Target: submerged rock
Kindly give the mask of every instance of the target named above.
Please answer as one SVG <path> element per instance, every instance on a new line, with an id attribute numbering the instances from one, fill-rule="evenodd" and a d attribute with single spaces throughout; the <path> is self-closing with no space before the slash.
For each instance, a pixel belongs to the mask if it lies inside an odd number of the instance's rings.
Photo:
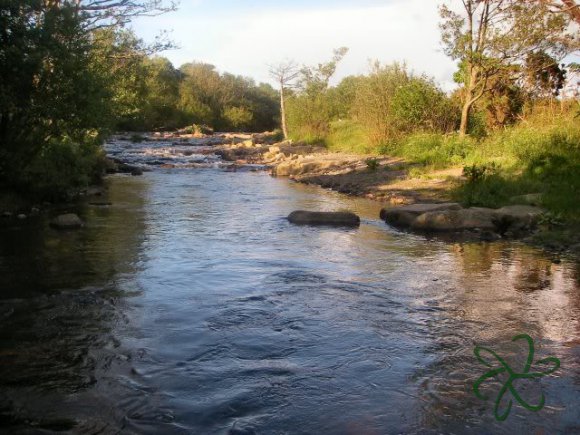
<path id="1" fill-rule="evenodd" d="M 83 223 L 81 219 L 75 214 L 70 213 L 66 214 L 60 215 L 51 221 L 50 224 L 53 227 L 59 229 L 74 229 L 82 227 Z"/>
<path id="2" fill-rule="evenodd" d="M 440 203 L 438 204 L 415 204 L 393 208 L 385 208 L 381 210 L 380 215 L 381 219 L 385 220 L 390 225 L 401 227 L 410 227 L 417 217 L 425 213 L 449 210 L 460 210 L 463 208 L 457 203 Z"/>
<path id="3" fill-rule="evenodd" d="M 288 219 L 291 223 L 301 225 L 321 225 L 344 226 L 358 227 L 360 224 L 360 219 L 356 214 L 349 212 L 319 212 L 303 211 L 301 210 L 292 212 L 288 217 Z"/>

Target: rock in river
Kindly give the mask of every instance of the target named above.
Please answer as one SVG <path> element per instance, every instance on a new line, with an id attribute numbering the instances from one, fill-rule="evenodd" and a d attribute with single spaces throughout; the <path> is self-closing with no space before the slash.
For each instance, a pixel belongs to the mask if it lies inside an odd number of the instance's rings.
<path id="1" fill-rule="evenodd" d="M 381 219 L 385 220 L 388 224 L 399 227 L 407 227 L 411 226 L 417 217 L 425 213 L 449 210 L 460 210 L 463 208 L 457 203 L 440 203 L 436 204 L 415 204 L 393 208 L 385 208 L 381 210 L 380 215 Z"/>
<path id="2" fill-rule="evenodd" d="M 53 227 L 60 229 L 74 229 L 82 227 L 83 223 L 81 219 L 75 214 L 70 213 L 61 215 L 60 215 L 51 221 L 50 224 Z"/>
<path id="3" fill-rule="evenodd" d="M 439 211 L 428 212 L 420 215 L 412 223 L 411 228 L 415 230 L 434 232 L 450 232 L 468 230 L 472 230 L 495 231 L 496 227 L 494 222 L 495 218 L 495 210 L 486 208 L 482 208 L 472 207 L 474 208 L 455 210 L 451 209 Z"/>
<path id="4" fill-rule="evenodd" d="M 360 225 L 360 219 L 356 214 L 349 212 L 321 212 L 303 211 L 301 210 L 292 212 L 288 217 L 288 219 L 291 223 L 301 225 L 321 225 L 344 226 L 356 227 Z"/>

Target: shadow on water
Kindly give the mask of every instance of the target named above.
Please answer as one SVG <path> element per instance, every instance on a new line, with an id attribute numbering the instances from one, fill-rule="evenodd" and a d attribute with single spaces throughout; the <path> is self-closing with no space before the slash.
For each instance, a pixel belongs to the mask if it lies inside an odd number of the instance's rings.
<path id="1" fill-rule="evenodd" d="M 90 398 L 90 393 L 115 361 L 122 361 L 124 356 L 119 354 L 120 342 L 115 333 L 115 325 L 127 321 L 124 307 L 126 297 L 138 295 L 140 290 L 127 279 L 139 268 L 139 255 L 144 235 L 144 202 L 148 184 L 135 178 L 119 178 L 114 181 L 107 200 L 115 204 L 110 207 L 84 205 L 79 212 L 88 225 L 79 231 L 59 231 L 48 227 L 49 216 L 41 216 L 25 223 L 4 222 L 0 232 L 0 429 L 14 431 L 30 429 L 63 430 L 70 428 L 91 430 L 106 427 L 106 418 L 89 418 L 100 403 Z M 109 413 L 105 407 L 103 415 Z"/>
<path id="2" fill-rule="evenodd" d="M 88 207 L 82 211 L 88 228 L 72 233 L 56 233 L 45 226 L 1 229 L 0 266 L 3 270 L 0 334 L 1 423 L 7 428 L 25 431 L 31 428 L 68 429 L 73 433 L 313 434 L 454 433 L 521 433 L 535 427 L 548 434 L 575 431 L 580 407 L 580 302 L 577 263 L 553 264 L 535 249 L 510 243 L 451 243 L 395 231 L 377 219 L 380 205 L 254 173 L 228 173 L 213 169 L 153 171 L 141 179 L 118 177 L 111 179 L 110 207 Z M 555 355 L 563 361 L 559 373 L 521 390 L 533 396 L 543 390 L 547 408 L 536 414 L 515 407 L 508 421 L 499 424 L 493 417 L 493 403 L 476 400 L 470 386 L 485 370 L 472 355 L 476 344 L 492 347 L 517 363 L 520 350 L 509 342 L 518 333 L 528 333 L 536 340 L 538 357 Z M 354 210 L 363 217 L 360 229 L 293 227 L 284 218 L 295 209 Z M 487 392 L 497 391 L 498 384 L 490 382 Z"/>

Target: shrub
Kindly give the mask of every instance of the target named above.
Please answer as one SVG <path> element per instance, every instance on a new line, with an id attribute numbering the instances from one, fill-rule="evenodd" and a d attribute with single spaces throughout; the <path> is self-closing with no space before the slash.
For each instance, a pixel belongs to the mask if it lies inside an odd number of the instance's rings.
<path id="1" fill-rule="evenodd" d="M 380 167 L 378 159 L 374 158 L 370 158 L 366 160 L 366 162 L 367 168 L 371 171 L 375 171 Z"/>
<path id="2" fill-rule="evenodd" d="M 71 193 L 82 188 L 99 181 L 104 169 L 106 160 L 102 149 L 95 143 L 81 145 L 66 138 L 61 140 L 54 139 L 50 141 L 23 172 L 20 180 L 21 188 L 36 196 L 52 200 L 60 200 L 65 198 Z"/>

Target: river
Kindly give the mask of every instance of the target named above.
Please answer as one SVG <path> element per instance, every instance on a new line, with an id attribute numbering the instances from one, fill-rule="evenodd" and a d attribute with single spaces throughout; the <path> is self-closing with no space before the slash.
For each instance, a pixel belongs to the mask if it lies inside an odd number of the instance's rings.
<path id="1" fill-rule="evenodd" d="M 91 205 L 89 199 L 77 210 L 87 225 L 79 231 L 61 232 L 49 228 L 47 216 L 1 223 L 0 235 L 0 430 L 9 433 L 52 433 L 275 434 L 506 433 L 576 433 L 580 431 L 580 265 L 569 258 L 555 263 L 544 253 L 520 243 L 451 242 L 400 232 L 378 220 L 380 204 L 274 178 L 263 172 L 226 172 L 216 159 L 200 157 L 183 146 L 178 153 L 168 144 L 161 146 L 114 143 L 108 149 L 115 156 L 130 148 L 140 163 L 154 163 L 155 169 L 142 177 L 110 176 L 107 194 Z M 481 388 L 490 398 L 482 401 L 473 393 L 473 383 L 489 369 L 475 358 L 474 347 L 484 345 L 503 357 L 521 373 L 529 352 L 523 340 L 511 341 L 517 334 L 528 334 L 535 342 L 534 371 L 539 359 L 557 357 L 562 366 L 552 375 L 514 382 L 515 390 L 532 405 L 545 396 L 545 407 L 537 412 L 524 409 L 508 391 L 499 405 L 504 411 L 512 399 L 512 410 L 504 422 L 494 418 L 494 402 L 506 378 L 489 379 Z M 359 229 L 291 226 L 284 218 L 295 209 L 356 211 L 363 220 Z M 184 163 L 188 168 L 160 168 L 159 158 Z"/>

